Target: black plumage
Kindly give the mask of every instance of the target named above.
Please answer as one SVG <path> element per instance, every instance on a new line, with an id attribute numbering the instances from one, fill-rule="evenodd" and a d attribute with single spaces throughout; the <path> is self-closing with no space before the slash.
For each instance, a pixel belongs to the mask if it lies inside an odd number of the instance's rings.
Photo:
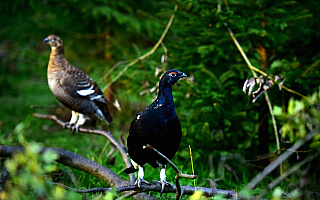
<path id="1" fill-rule="evenodd" d="M 129 174 L 139 170 L 138 177 L 136 184 L 140 187 L 141 181 L 143 181 L 143 170 L 142 166 L 148 163 L 154 168 L 161 167 L 160 177 L 162 184 L 162 189 L 161 193 L 163 192 L 164 184 L 166 183 L 165 178 L 165 169 L 167 161 L 153 151 L 143 148 L 148 144 L 155 148 L 163 154 L 169 159 L 172 159 L 179 147 L 182 135 L 180 122 L 176 113 L 172 92 L 172 86 L 181 78 L 186 76 L 186 74 L 174 69 L 164 72 L 159 84 L 159 92 L 156 100 L 144 110 L 136 115 L 131 124 L 129 134 L 127 141 L 128 152 L 133 164 L 132 168 L 128 168 L 124 171 Z"/>
<path id="2" fill-rule="evenodd" d="M 96 83 L 85 73 L 68 62 L 64 55 L 64 47 L 63 42 L 57 35 L 51 35 L 43 40 L 50 45 L 51 51 L 47 73 L 49 87 L 58 100 L 72 111 L 72 115 L 69 125 L 75 125 L 76 131 L 86 120 L 84 115 L 89 114 L 93 114 L 104 121 L 108 124 L 113 120 L 109 112 L 108 107 L 109 103 Z"/>

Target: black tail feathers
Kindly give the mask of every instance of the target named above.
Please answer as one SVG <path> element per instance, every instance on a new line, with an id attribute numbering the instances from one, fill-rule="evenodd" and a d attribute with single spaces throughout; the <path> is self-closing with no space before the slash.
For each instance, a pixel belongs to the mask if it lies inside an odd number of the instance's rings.
<path id="1" fill-rule="evenodd" d="M 123 171 L 127 174 L 133 173 L 139 170 L 137 169 L 136 169 L 132 166 L 129 168 L 127 168 Z"/>
<path id="2" fill-rule="evenodd" d="M 108 108 L 107 104 L 99 102 L 99 101 L 94 102 L 96 103 L 96 104 L 103 114 L 103 117 L 101 116 L 103 119 L 104 120 L 108 123 L 111 123 L 113 120 L 108 109 Z"/>

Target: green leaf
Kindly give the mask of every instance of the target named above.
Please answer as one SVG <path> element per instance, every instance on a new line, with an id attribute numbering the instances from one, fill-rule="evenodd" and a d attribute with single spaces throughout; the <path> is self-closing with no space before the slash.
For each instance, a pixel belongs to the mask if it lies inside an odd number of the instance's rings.
<path id="1" fill-rule="evenodd" d="M 281 30 L 284 30 L 287 26 L 288 28 L 288 24 L 286 22 L 282 22 L 281 24 L 280 22 L 280 26 Z"/>
<path id="2" fill-rule="evenodd" d="M 51 163 L 57 160 L 59 156 L 58 153 L 49 149 L 45 151 L 42 155 L 43 160 L 47 163 Z"/>
<path id="3" fill-rule="evenodd" d="M 273 109 L 274 115 L 279 116 L 283 115 L 282 114 L 282 108 L 279 106 L 275 106 L 277 105 L 273 106 Z"/>

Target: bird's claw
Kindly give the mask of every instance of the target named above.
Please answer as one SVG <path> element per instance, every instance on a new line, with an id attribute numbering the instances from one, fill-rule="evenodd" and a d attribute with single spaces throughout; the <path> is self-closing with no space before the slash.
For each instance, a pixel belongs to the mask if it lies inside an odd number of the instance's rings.
<path id="1" fill-rule="evenodd" d="M 72 130 L 72 127 L 75 125 L 73 123 L 67 122 L 65 124 L 64 122 L 63 128 Z"/>
<path id="2" fill-rule="evenodd" d="M 151 185 L 151 183 L 148 183 L 150 182 L 143 180 L 145 179 L 139 178 L 138 178 L 135 183 L 134 185 L 140 189 L 142 183 L 149 185 Z"/>
<path id="3" fill-rule="evenodd" d="M 167 187 L 173 188 L 174 185 L 169 182 L 168 182 L 164 180 L 165 181 L 153 181 L 156 183 L 160 185 L 161 186 L 160 195 L 161 197 L 162 195 L 166 186 Z"/>
<path id="4" fill-rule="evenodd" d="M 165 186 L 166 182 L 167 181 L 161 181 L 161 185 L 160 196 L 161 197 L 164 191 Z"/>
<path id="5" fill-rule="evenodd" d="M 66 122 L 64 125 L 65 130 L 66 128 L 70 130 L 74 133 L 76 132 L 77 134 L 79 131 L 79 126 L 75 125 L 74 123 Z"/>
<path id="6" fill-rule="evenodd" d="M 78 125 L 74 125 L 72 128 L 73 133 L 78 133 L 79 132 L 79 128 L 80 128 Z"/>

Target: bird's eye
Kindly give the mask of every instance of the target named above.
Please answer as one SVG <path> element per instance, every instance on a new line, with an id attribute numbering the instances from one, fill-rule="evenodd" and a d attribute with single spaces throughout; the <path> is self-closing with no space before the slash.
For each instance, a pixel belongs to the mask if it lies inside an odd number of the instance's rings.
<path id="1" fill-rule="evenodd" d="M 56 38 L 53 38 L 52 41 L 56 41 Z"/>
<path id="2" fill-rule="evenodd" d="M 172 72 L 171 71 L 170 76 L 174 77 L 178 74 L 176 72 Z"/>

